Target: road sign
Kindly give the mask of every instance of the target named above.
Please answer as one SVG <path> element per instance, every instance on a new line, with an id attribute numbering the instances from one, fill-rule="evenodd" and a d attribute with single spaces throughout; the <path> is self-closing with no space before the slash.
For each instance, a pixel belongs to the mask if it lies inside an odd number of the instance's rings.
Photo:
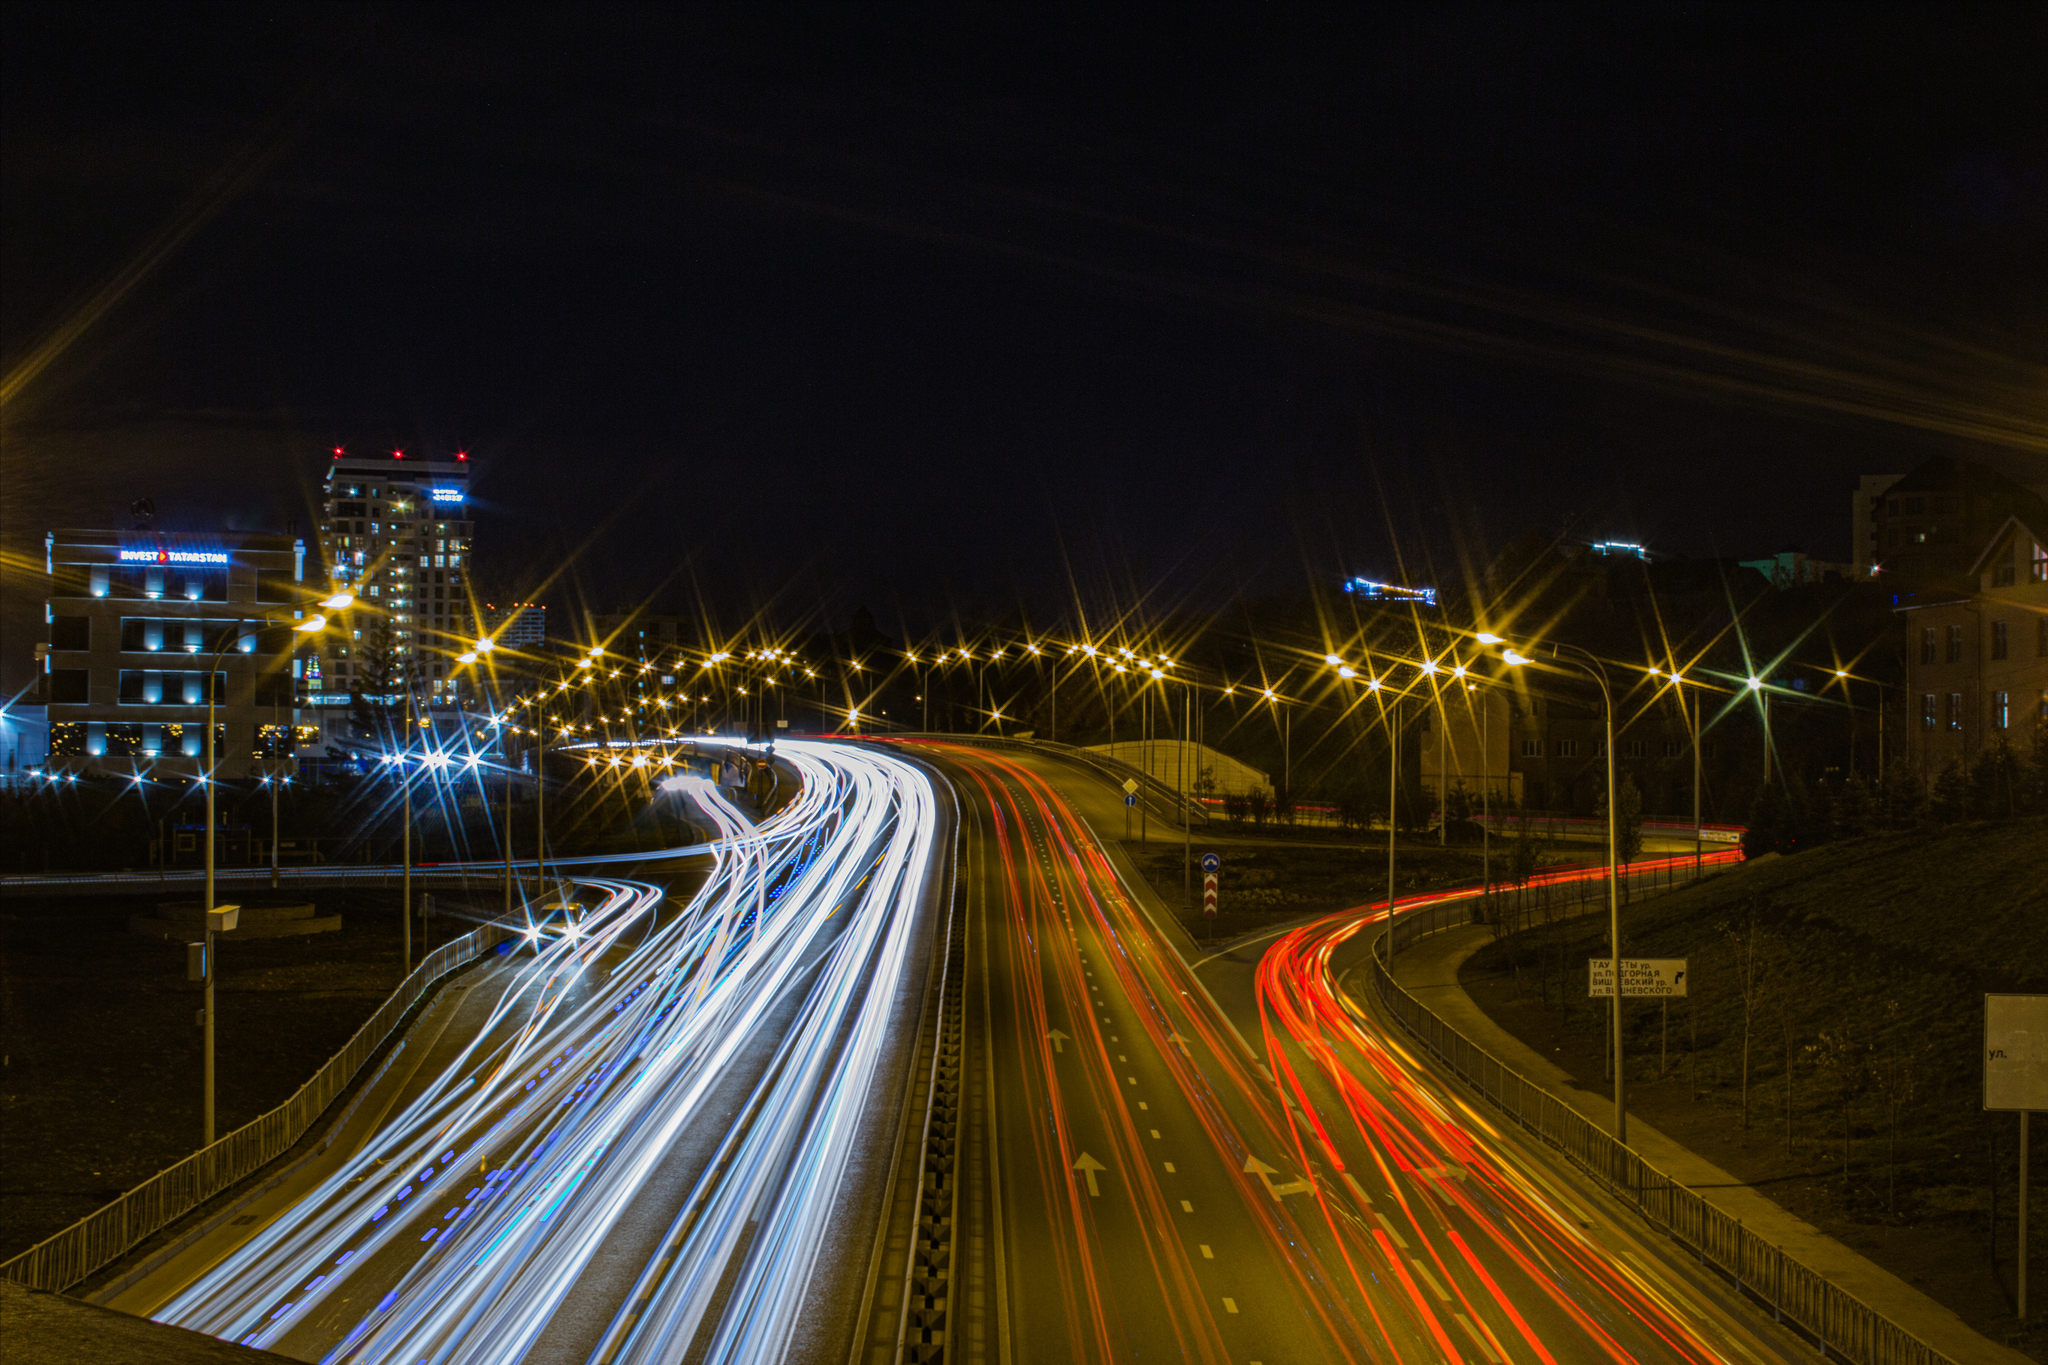
<path id="1" fill-rule="evenodd" d="M 1123 790 L 1128 794 L 1135 794 L 1139 789 L 1139 785 L 1135 778 L 1128 778 L 1123 785 Z"/>
<path id="2" fill-rule="evenodd" d="M 1220 858 L 1215 852 L 1208 852 L 1203 855 L 1201 862 L 1202 869 L 1207 873 L 1217 873 L 1220 869 Z"/>
<path id="3" fill-rule="evenodd" d="M 1620 964 L 1624 982 L 1624 998 L 1662 997 L 1687 996 L 1687 959 L 1622 959 Z M 1614 995 L 1612 958 L 1589 959 L 1589 998 L 1610 998 Z"/>
<path id="4" fill-rule="evenodd" d="M 1984 1104 L 1986 1110 L 2048 1111 L 2048 995 L 1986 994 L 1984 1028 L 1985 1043 Z"/>
<path id="5" fill-rule="evenodd" d="M 1137 796 L 1133 793 L 1127 794 L 1124 798 L 1124 804 L 1128 807 L 1134 807 L 1137 803 Z"/>
<path id="6" fill-rule="evenodd" d="M 1214 917 L 1218 912 L 1218 876 L 1213 872 L 1204 874 L 1203 913 L 1207 916 Z"/>

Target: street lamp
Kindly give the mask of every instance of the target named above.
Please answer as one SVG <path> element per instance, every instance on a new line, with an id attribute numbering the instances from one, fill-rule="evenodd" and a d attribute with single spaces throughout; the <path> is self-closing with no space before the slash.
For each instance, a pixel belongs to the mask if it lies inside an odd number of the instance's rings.
<path id="1" fill-rule="evenodd" d="M 1625 1079 L 1622 1028 L 1622 982 L 1619 953 L 1618 818 L 1618 804 L 1615 786 L 1615 754 L 1614 711 L 1610 683 L 1604 664 L 1591 653 L 1570 644 L 1552 644 L 1552 661 L 1569 664 L 1596 682 L 1603 698 L 1608 822 L 1608 878 L 1610 918 L 1610 958 L 1614 992 L 1611 1010 L 1611 1026 L 1614 1078 L 1614 1137 L 1619 1142 L 1626 1143 Z M 1508 647 L 1502 656 L 1509 665 L 1520 666 L 1534 662 L 1533 658 Z M 1477 638 L 1494 643 L 1501 638 L 1487 633 Z M 1560 657 L 1560 651 L 1569 651 L 1571 658 Z"/>
<path id="2" fill-rule="evenodd" d="M 215 974 L 213 959 L 213 938 L 216 922 L 216 871 L 215 722 L 219 668 L 229 646 L 241 638 L 241 628 L 255 618 L 244 617 L 235 623 L 214 650 L 207 676 L 207 717 L 204 736 L 205 844 L 203 909 L 206 921 L 203 963 L 203 1111 L 204 1145 L 209 1146 L 215 1141 Z M 327 618 L 317 613 L 292 625 L 293 633 L 311 635 L 325 628 Z M 232 928 L 239 910 L 227 906 L 222 928 Z M 260 618 L 265 625 L 286 624 L 275 618 Z"/>

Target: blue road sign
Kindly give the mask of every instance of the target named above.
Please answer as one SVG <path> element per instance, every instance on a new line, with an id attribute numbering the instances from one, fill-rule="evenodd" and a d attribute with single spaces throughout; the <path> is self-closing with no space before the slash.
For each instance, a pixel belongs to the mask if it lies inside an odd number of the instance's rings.
<path id="1" fill-rule="evenodd" d="M 1137 797 L 1135 793 L 1127 793 L 1124 798 L 1124 804 L 1128 807 L 1134 807 L 1137 803 Z"/>
<path id="2" fill-rule="evenodd" d="M 1201 866 L 1205 873 L 1214 873 L 1220 869 L 1220 858 L 1215 852 L 1209 852 L 1204 854 L 1201 860 Z"/>

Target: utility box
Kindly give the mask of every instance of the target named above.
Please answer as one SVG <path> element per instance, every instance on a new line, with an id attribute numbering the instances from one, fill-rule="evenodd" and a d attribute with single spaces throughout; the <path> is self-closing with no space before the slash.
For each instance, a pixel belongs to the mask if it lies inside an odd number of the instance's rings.
<path id="1" fill-rule="evenodd" d="M 187 943 L 187 966 L 188 980 L 196 982 L 204 980 L 206 975 L 206 945 L 202 942 Z"/>
<path id="2" fill-rule="evenodd" d="M 208 927 L 212 932 L 221 933 L 234 930 L 239 922 L 240 907 L 235 905 L 215 906 L 207 913 Z"/>

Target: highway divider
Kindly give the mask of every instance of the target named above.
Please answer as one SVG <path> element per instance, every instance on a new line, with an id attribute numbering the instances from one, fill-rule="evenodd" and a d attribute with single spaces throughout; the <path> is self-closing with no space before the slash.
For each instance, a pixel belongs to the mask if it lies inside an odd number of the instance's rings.
<path id="1" fill-rule="evenodd" d="M 1486 1053 L 1394 981 L 1385 955 L 1419 938 L 1477 922 L 1478 901 L 1457 899 L 1406 912 L 1373 942 L 1370 964 L 1375 993 L 1384 1010 L 1424 1048 L 1512 1121 L 1563 1155 L 1709 1267 L 1730 1278 L 1738 1292 L 1772 1309 L 1776 1321 L 1792 1325 L 1817 1342 L 1821 1356 L 1866 1365 L 1957 1365 L 1950 1358 L 1755 1233 L 1649 1163 L 1569 1105 Z"/>
<path id="2" fill-rule="evenodd" d="M 510 925 L 487 924 L 432 951 L 345 1045 L 285 1102 L 165 1170 L 98 1210 L 0 1265 L 0 1277 L 38 1289 L 62 1293 L 126 1254 L 160 1230 L 198 1208 L 290 1150 L 340 1096 L 413 1009 L 441 979 L 518 934 Z"/>

